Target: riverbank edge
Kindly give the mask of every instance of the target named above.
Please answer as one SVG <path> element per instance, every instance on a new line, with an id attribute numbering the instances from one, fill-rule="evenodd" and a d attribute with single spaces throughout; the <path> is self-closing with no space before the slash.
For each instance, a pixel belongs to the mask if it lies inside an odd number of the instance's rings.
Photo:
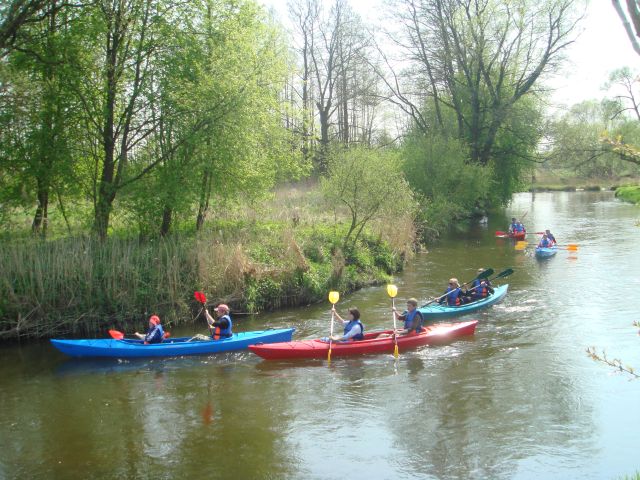
<path id="1" fill-rule="evenodd" d="M 640 184 L 635 186 L 626 186 L 620 187 L 615 190 L 615 197 L 623 201 L 637 205 L 640 205 Z"/>
<path id="2" fill-rule="evenodd" d="M 135 240 L 110 239 L 105 245 L 88 238 L 62 240 L 53 242 L 20 242 L 0 247 L 0 341 L 20 338 L 103 337 L 111 327 L 127 332 L 145 330 L 148 317 L 152 314 L 159 314 L 166 328 L 200 320 L 201 305 L 193 298 L 194 291 L 203 291 L 208 298 L 210 308 L 219 303 L 228 303 L 234 315 L 250 314 L 322 302 L 331 289 L 346 294 L 367 286 L 380 285 L 391 281 L 393 274 L 402 270 L 410 248 L 394 249 L 378 234 L 366 231 L 355 245 L 344 246 L 341 241 L 342 226 L 319 226 L 294 231 L 269 225 L 252 231 L 251 237 L 232 242 L 234 234 L 227 231 L 223 238 L 173 238 L 141 243 Z"/>

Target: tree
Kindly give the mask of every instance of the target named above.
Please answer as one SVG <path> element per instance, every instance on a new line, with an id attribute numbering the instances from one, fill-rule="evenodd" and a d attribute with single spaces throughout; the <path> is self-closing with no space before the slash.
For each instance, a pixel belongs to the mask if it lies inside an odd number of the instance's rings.
<path id="1" fill-rule="evenodd" d="M 372 221 L 384 218 L 392 219 L 397 214 L 410 212 L 415 208 L 412 191 L 403 176 L 400 165 L 400 161 L 397 153 L 389 150 L 374 150 L 361 147 L 354 147 L 348 150 L 341 149 L 333 151 L 329 158 L 329 165 L 327 177 L 322 179 L 322 189 L 325 197 L 334 208 L 346 207 L 350 219 L 349 228 L 343 240 L 343 246 L 355 245 L 366 225 Z"/>
<path id="2" fill-rule="evenodd" d="M 620 0 L 612 0 L 613 6 L 621 20 L 626 33 L 635 51 L 640 55 L 640 44 L 639 40 L 640 34 L 640 5 L 638 0 L 627 0 L 626 3 L 627 9 L 625 10 L 620 4 Z"/>
<path id="3" fill-rule="evenodd" d="M 316 173 L 325 173 L 328 150 L 332 142 L 338 142 L 344 145 L 370 143 L 372 138 L 373 122 L 377 107 L 381 101 L 377 90 L 378 81 L 370 65 L 373 60 L 371 38 L 360 17 L 350 8 L 345 0 L 335 0 L 328 10 L 324 10 L 321 3 L 316 0 L 298 0 L 289 4 L 289 12 L 295 26 L 295 39 L 302 66 L 300 78 L 300 100 L 303 120 L 301 128 L 303 156 L 313 150 Z M 307 141 L 317 131 L 317 146 Z"/>
<path id="4" fill-rule="evenodd" d="M 468 145 L 469 162 L 489 167 L 496 159 L 504 158 L 505 145 L 513 160 L 528 158 L 538 139 L 528 134 L 516 140 L 510 123 L 517 121 L 523 126 L 518 132 L 538 131 L 540 105 L 532 102 L 521 108 L 535 114 L 531 117 L 522 116 L 517 105 L 537 92 L 536 86 L 546 73 L 553 70 L 572 41 L 576 21 L 571 14 L 575 0 L 545 1 L 518 0 L 513 2 L 454 0 L 438 0 L 431 2 L 419 0 L 397 1 L 397 17 L 402 28 L 399 34 L 392 34 L 402 56 L 410 61 L 410 66 L 401 73 L 392 70 L 392 77 L 386 80 L 392 101 L 410 115 L 415 125 L 426 135 L 444 129 L 446 110 L 454 113 L 457 137 Z M 498 177 L 507 169 L 513 167 L 516 177 L 521 160 L 493 167 Z M 508 142 L 500 139 L 501 135 L 512 136 Z M 387 59 L 387 65 L 392 66 L 393 59 Z M 530 118 L 529 126 L 522 124 Z M 428 111 L 435 115 L 424 115 Z"/>

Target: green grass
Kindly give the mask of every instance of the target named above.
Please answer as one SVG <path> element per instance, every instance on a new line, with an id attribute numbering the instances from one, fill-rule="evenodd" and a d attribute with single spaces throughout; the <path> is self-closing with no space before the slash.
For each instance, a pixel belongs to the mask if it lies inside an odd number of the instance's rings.
<path id="1" fill-rule="evenodd" d="M 342 243 L 348 224 L 340 212 L 328 211 L 314 187 L 277 192 L 272 201 L 258 207 L 240 204 L 223 209 L 205 223 L 205 231 L 197 234 L 186 228 L 166 238 L 141 238 L 133 231 L 121 227 L 102 244 L 88 235 L 88 230 L 69 237 L 52 228 L 56 235 L 46 241 L 34 239 L 28 234 L 29 222 L 23 222 L 0 242 L 0 338 L 103 335 L 106 330 L 113 327 L 127 331 L 144 328 L 149 314 L 159 314 L 167 326 L 191 322 L 200 308 L 193 298 L 194 289 L 204 291 L 211 302 L 226 302 L 236 311 L 254 312 L 307 304 L 325 298 L 329 290 L 348 292 L 366 285 L 388 283 L 391 274 L 401 269 L 413 246 L 414 228 L 410 219 L 397 218 L 372 224 L 355 247 L 343 248 Z"/>
<path id="2" fill-rule="evenodd" d="M 627 202 L 637 204 L 635 205 L 640 205 L 640 186 L 628 186 L 624 187 L 619 187 L 615 192 L 615 196 L 620 199 Z"/>

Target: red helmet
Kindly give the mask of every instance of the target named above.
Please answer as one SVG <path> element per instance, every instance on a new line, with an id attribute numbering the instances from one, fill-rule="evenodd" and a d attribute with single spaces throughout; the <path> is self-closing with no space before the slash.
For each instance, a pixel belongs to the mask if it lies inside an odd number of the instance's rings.
<path id="1" fill-rule="evenodd" d="M 158 325 L 161 323 L 160 320 L 160 319 L 157 315 L 153 315 L 149 318 L 149 322 L 152 323 L 157 326 Z"/>

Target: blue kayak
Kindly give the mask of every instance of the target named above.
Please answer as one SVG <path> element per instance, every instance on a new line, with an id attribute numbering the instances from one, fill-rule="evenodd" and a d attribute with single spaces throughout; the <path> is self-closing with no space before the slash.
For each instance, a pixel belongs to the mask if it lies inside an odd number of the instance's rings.
<path id="1" fill-rule="evenodd" d="M 506 296 L 508 288 L 508 284 L 496 287 L 495 287 L 492 295 L 474 302 L 457 306 L 441 305 L 435 302 L 429 305 L 421 307 L 418 309 L 422 314 L 425 319 L 433 319 L 461 315 L 487 307 L 496 303 L 503 299 Z"/>
<path id="2" fill-rule="evenodd" d="M 535 256 L 541 258 L 545 258 L 554 256 L 556 254 L 558 250 L 557 246 L 554 246 L 550 247 L 536 247 L 535 252 Z"/>
<path id="3" fill-rule="evenodd" d="M 161 343 L 145 345 L 142 340 L 128 339 L 81 339 L 75 340 L 51 339 L 51 343 L 60 351 L 72 357 L 109 357 L 124 358 L 161 357 L 210 354 L 214 353 L 245 349 L 250 345 L 261 343 L 286 342 L 291 341 L 294 328 L 233 333 L 232 337 L 218 340 L 197 340 L 190 337 L 174 338 L 166 340 Z"/>

